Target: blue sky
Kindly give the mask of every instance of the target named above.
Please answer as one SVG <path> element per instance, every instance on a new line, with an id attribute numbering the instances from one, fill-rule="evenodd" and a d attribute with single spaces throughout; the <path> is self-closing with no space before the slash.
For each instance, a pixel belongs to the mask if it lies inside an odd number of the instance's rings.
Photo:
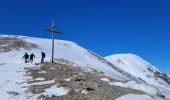
<path id="1" fill-rule="evenodd" d="M 51 21 L 54 19 L 56 23 L 58 31 L 64 31 L 65 35 L 56 35 L 56 38 L 60 39 L 69 40 L 76 42 L 82 46 L 91 50 L 103 56 L 119 53 L 133 53 L 138 55 L 144 58 L 152 63 L 158 67 L 163 71 L 170 74 L 170 5 L 170 0 L 0 0 L 0 33 L 9 34 L 17 34 L 38 37 L 51 38 L 51 33 L 46 33 L 42 30 L 51 26 Z"/>

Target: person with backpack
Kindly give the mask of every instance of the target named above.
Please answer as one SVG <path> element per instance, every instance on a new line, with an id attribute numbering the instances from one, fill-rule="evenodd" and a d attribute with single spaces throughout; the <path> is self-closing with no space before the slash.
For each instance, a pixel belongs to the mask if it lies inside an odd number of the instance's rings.
<path id="1" fill-rule="evenodd" d="M 46 55 L 45 54 L 44 52 L 41 52 L 41 57 L 42 55 L 41 59 L 41 63 L 44 63 L 44 59 Z"/>
<path id="2" fill-rule="evenodd" d="M 25 63 L 27 63 L 29 58 L 29 54 L 28 56 L 27 51 L 23 57 L 25 59 Z"/>
<path id="3" fill-rule="evenodd" d="M 30 56 L 30 60 L 28 60 L 32 62 L 31 63 L 33 62 L 33 58 L 36 56 L 32 53 Z"/>

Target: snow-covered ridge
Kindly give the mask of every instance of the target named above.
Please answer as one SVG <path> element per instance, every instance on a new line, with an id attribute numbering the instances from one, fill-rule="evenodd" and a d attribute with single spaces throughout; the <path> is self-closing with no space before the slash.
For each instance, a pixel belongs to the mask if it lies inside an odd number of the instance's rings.
<path id="1" fill-rule="evenodd" d="M 136 55 L 132 54 L 115 54 L 117 55 L 113 55 L 106 57 L 106 59 L 114 64 L 123 70 L 127 72 L 132 74 L 133 75 L 137 76 L 147 81 L 148 81 L 148 79 L 152 78 L 159 79 L 157 78 L 162 79 L 158 77 L 157 77 L 156 73 L 160 73 L 165 74 L 162 72 L 157 68 L 151 64 L 140 57 Z M 167 77 L 166 73 L 165 76 L 166 77 Z"/>
<path id="2" fill-rule="evenodd" d="M 105 59 L 106 59 L 111 62 L 116 66 L 129 73 L 144 80 L 145 81 L 149 84 L 157 88 L 158 89 L 162 90 L 163 89 L 159 89 L 162 88 L 166 90 L 169 91 L 168 93 L 170 93 L 170 83 L 170 78 L 166 74 L 162 72 L 157 68 L 151 64 L 140 57 L 136 55 L 132 54 L 115 54 L 117 55 L 113 55 L 105 57 Z"/>

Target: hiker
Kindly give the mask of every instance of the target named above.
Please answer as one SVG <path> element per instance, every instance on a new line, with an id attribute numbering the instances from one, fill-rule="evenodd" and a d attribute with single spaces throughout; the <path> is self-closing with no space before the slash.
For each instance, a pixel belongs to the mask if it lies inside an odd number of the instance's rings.
<path id="1" fill-rule="evenodd" d="M 32 53 L 30 56 L 30 60 L 28 60 L 32 62 L 31 63 L 33 62 L 33 58 L 36 56 Z"/>
<path id="2" fill-rule="evenodd" d="M 42 55 L 41 62 L 42 63 L 44 63 L 45 53 L 43 52 L 41 52 L 41 57 Z"/>
<path id="3" fill-rule="evenodd" d="M 29 54 L 28 56 L 27 51 L 23 57 L 25 59 L 25 63 L 27 63 L 29 58 Z"/>

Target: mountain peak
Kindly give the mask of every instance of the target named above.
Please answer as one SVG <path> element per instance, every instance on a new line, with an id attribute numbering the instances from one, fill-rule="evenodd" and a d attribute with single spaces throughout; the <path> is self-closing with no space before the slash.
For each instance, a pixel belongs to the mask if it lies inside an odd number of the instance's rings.
<path id="1" fill-rule="evenodd" d="M 143 68 L 141 67 L 146 68 L 151 68 L 156 71 L 159 70 L 159 69 L 154 66 L 150 63 L 139 56 L 135 54 L 129 53 L 125 54 L 116 54 L 105 57 L 106 59 L 112 62 L 114 62 L 114 64 L 119 63 L 125 66 L 129 66 L 127 65 L 136 67 L 140 68 L 138 67 Z"/>
<path id="2" fill-rule="evenodd" d="M 120 68 L 126 72 L 127 72 L 133 75 L 142 79 L 148 83 L 156 86 L 166 86 L 170 87 L 170 80 L 166 74 L 162 72 L 156 67 L 152 65 L 152 64 L 140 57 L 134 54 L 117 54 L 113 55 L 105 57 L 105 59 L 106 59 L 112 63 L 116 66 Z"/>

